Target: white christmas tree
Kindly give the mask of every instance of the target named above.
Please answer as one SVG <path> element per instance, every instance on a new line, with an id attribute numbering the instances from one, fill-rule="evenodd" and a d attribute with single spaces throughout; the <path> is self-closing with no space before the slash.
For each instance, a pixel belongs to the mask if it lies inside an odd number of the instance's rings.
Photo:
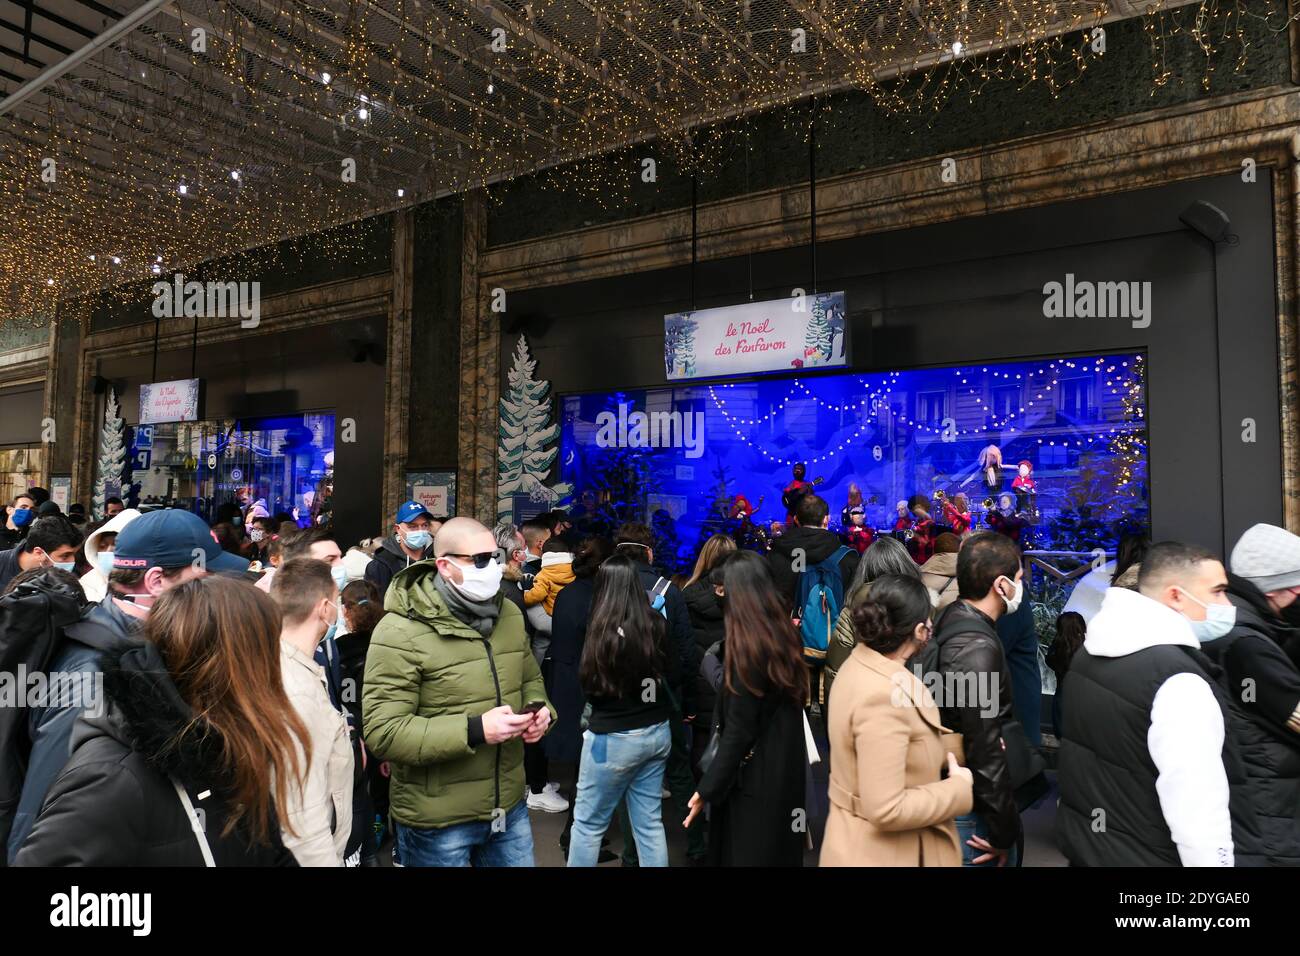
<path id="1" fill-rule="evenodd" d="M 101 432 L 96 477 L 93 490 L 93 514 L 98 517 L 104 517 L 105 500 L 108 496 L 107 484 L 111 482 L 120 483 L 125 464 L 125 423 L 121 416 L 114 389 L 109 387 L 104 420 Z"/>
<path id="2" fill-rule="evenodd" d="M 825 307 L 820 298 L 814 298 L 811 310 L 811 316 L 805 336 L 805 366 L 819 364 L 828 361 L 831 355 L 832 333 L 826 318 Z"/>
<path id="3" fill-rule="evenodd" d="M 535 501 L 545 501 L 552 505 L 572 494 L 572 487 L 569 483 L 545 484 L 558 453 L 559 424 L 551 422 L 550 381 L 534 379 L 536 361 L 530 357 L 525 337 L 520 335 L 508 376 L 509 390 L 500 400 L 498 459 L 498 520 L 507 520 L 513 513 L 513 501 L 516 494 L 526 493 Z"/>

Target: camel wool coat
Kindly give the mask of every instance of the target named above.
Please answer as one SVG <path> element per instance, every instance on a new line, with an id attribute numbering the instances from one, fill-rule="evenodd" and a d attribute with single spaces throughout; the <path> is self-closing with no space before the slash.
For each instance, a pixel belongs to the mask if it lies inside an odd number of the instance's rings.
<path id="1" fill-rule="evenodd" d="M 830 808 L 820 859 L 820 866 L 960 866 L 962 857 L 953 818 L 972 810 L 972 783 L 960 778 L 939 779 L 946 760 L 939 735 L 945 732 L 929 690 L 904 666 L 859 643 L 842 666 L 832 688 L 828 732 L 831 747 Z"/>

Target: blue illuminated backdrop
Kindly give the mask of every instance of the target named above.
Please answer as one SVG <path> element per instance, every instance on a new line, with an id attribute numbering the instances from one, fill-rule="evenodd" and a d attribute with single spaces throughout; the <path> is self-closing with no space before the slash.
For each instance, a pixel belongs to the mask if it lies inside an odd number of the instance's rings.
<path id="1" fill-rule="evenodd" d="M 852 482 L 862 490 L 868 524 L 884 530 L 893 525 L 896 504 L 915 495 L 966 493 L 978 527 L 986 513 L 981 504 L 989 495 L 980 465 L 980 453 L 991 444 L 1000 447 L 1003 466 L 998 490 L 1009 495 L 1019 462 L 1029 462 L 1037 488 L 1026 546 L 1046 550 L 1112 549 L 1120 531 L 1145 526 L 1148 515 L 1144 356 L 1130 353 L 886 372 L 803 375 L 730 383 L 564 396 L 561 403 L 560 477 L 581 493 L 595 491 L 607 521 L 650 520 L 676 554 L 679 568 L 690 561 L 701 538 L 715 530 L 724 505 L 740 493 L 757 507 L 755 521 L 783 520 L 781 496 L 795 462 L 806 462 L 808 480 L 823 479 L 816 491 L 830 503 L 833 528 Z"/>

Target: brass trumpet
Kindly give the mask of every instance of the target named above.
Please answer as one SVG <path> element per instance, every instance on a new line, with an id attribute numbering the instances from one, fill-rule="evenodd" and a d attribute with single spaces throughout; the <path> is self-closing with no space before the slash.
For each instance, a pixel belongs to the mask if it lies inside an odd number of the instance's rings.
<path id="1" fill-rule="evenodd" d="M 990 496 L 983 500 L 983 506 L 985 510 L 994 510 L 995 502 L 994 498 Z"/>

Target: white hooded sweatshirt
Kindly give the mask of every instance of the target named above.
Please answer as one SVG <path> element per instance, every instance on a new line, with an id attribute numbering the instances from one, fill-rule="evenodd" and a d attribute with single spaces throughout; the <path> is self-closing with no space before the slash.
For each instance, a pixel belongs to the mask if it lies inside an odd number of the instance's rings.
<path id="1" fill-rule="evenodd" d="M 1153 700 L 1146 746 L 1158 771 L 1156 787 L 1161 809 L 1184 866 L 1231 867 L 1235 865 L 1229 802 L 1229 785 L 1222 759 L 1225 734 L 1223 715 L 1210 683 L 1198 674 L 1180 673 L 1168 678 L 1159 688 Z M 1106 590 L 1101 609 L 1089 624 L 1083 648 L 1095 657 L 1119 658 L 1158 645 L 1200 647 L 1188 620 L 1176 611 L 1135 591 L 1113 587 Z"/>

